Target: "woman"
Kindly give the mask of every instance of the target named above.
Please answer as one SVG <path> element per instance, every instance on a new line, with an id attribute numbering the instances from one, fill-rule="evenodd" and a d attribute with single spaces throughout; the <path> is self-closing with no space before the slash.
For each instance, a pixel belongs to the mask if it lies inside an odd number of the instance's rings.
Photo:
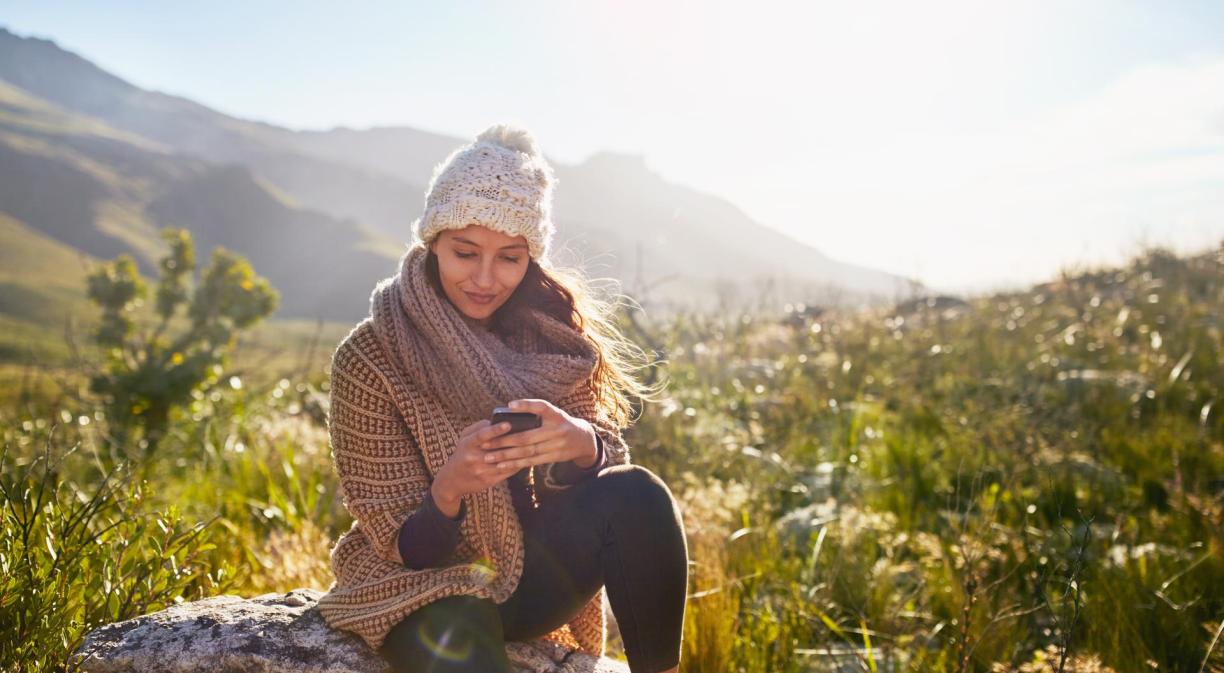
<path id="1" fill-rule="evenodd" d="M 330 626 L 357 633 L 398 671 L 510 671 L 510 653 L 520 660 L 536 649 L 508 646 L 506 642 L 543 640 L 602 656 L 605 644 L 604 597 L 616 616 L 632 673 L 655 673 L 678 669 L 687 578 L 687 550 L 679 510 L 667 486 L 652 472 L 632 464 L 620 432 L 629 420 L 628 396 L 648 393 L 633 377 L 629 361 L 636 351 L 607 321 L 606 305 L 590 300 L 578 275 L 565 275 L 548 264 L 553 174 L 529 133 L 496 125 L 456 151 L 433 172 L 423 216 L 414 223 L 415 242 L 403 256 L 397 274 L 379 283 L 371 298 L 371 314 L 351 331 L 333 354 L 329 426 L 334 460 L 353 525 L 330 551 L 336 582 L 318 605 Z M 540 427 L 514 433 L 488 420 L 496 406 L 538 414 Z"/>

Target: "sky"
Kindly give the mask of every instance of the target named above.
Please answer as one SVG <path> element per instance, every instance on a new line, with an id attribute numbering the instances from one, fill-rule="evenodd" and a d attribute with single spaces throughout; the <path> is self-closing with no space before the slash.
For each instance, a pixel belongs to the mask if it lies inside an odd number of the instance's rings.
<path id="1" fill-rule="evenodd" d="M 1222 2 L 1095 0 L 1001 2 L 953 1 L 844 3 L 706 0 L 591 0 L 583 2 L 315 2 L 108 3 L 7 0 L 0 6 L 0 24 L 19 34 L 49 38 L 138 86 L 185 96 L 225 113 L 299 129 L 401 125 L 470 138 L 493 122 L 527 126 L 554 161 L 577 164 L 600 150 L 637 154 L 661 177 L 727 198 L 755 219 L 843 261 L 889 270 L 950 291 L 986 291 L 1046 280 L 1064 269 L 1119 262 L 1152 244 L 1189 252 L 1220 245 L 1224 237 L 1224 10 Z"/>

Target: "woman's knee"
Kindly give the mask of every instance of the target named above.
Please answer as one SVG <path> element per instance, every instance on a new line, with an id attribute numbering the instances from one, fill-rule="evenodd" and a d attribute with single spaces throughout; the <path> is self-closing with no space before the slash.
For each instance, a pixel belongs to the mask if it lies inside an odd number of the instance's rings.
<path id="1" fill-rule="evenodd" d="M 607 513 L 614 516 L 657 516 L 664 513 L 671 514 L 678 514 L 678 508 L 672 493 L 663 480 L 650 470 L 640 465 L 629 464 L 612 466 L 604 469 L 592 480 L 593 490 L 598 493 L 593 497 L 601 507 L 607 508 Z"/>
<path id="2" fill-rule="evenodd" d="M 504 641 L 502 625 L 495 602 L 466 594 L 441 598 L 416 610 L 392 628 L 385 639 L 381 651 L 397 671 L 416 670 L 410 663 L 429 661 L 437 662 L 436 670 L 455 671 L 480 670 L 502 670 L 487 667 L 499 665 L 504 657 Z"/>

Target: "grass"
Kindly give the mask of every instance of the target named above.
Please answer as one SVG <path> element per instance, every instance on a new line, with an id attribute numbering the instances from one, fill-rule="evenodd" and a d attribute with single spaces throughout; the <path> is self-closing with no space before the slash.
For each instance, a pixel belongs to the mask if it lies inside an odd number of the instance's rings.
<path id="1" fill-rule="evenodd" d="M 683 671 L 1201 671 L 1224 668 L 1218 634 L 1224 615 L 1224 364 L 1219 306 L 1224 306 L 1223 249 L 1185 258 L 1151 249 L 1123 267 L 1074 272 L 1024 292 L 872 311 L 675 317 L 647 328 L 666 356 L 667 400 L 647 407 L 628 435 L 635 461 L 662 475 L 682 503 L 692 560 Z M 327 388 L 322 365 L 348 326 L 272 323 L 259 339 L 246 342 L 232 365 L 241 382 L 206 391 L 176 417 L 144 490 L 117 498 L 131 519 L 201 525 L 191 579 L 169 594 L 147 593 L 141 609 L 214 591 L 227 590 L 246 594 L 330 584 L 327 547 L 351 522 L 339 499 L 324 428 Z M 0 378 L 27 381 L 25 397 L 0 406 L 6 476 L 25 473 L 43 451 L 66 454 L 50 481 L 64 497 L 51 499 L 50 516 L 67 511 L 101 484 L 89 456 L 106 424 L 73 389 L 70 370 L 56 375 L 9 365 Z M 0 601 L 0 622 L 54 614 L 59 645 L 48 630 L 25 632 L 47 652 L 68 653 L 87 628 L 77 615 L 122 616 L 75 588 L 100 570 L 50 581 L 48 574 L 13 574 L 24 596 L 80 595 L 77 605 Z M 22 539 L 20 519 L 33 503 L 14 481 L 1 539 L 33 568 L 50 562 L 42 547 Z M 54 670 L 50 660 L 26 661 L 10 629 L 0 628 L 0 669 Z M 164 576 L 169 555 L 151 553 L 133 565 L 151 577 Z"/>
<path id="2" fill-rule="evenodd" d="M 778 542 L 762 536 L 763 557 L 696 545 L 698 592 L 750 575 L 770 579 L 736 584 L 737 638 L 762 644 L 732 653 L 730 670 L 787 670 L 794 658 L 768 659 L 769 648 L 785 642 L 793 653 L 857 647 L 862 671 L 880 665 L 865 654 L 901 650 L 909 670 L 988 670 L 993 665 L 1023 667 L 1053 647 L 1073 662 L 1098 660 L 1116 671 L 1199 670 L 1224 608 L 1221 502 L 1224 491 L 1224 427 L 1217 402 L 1224 387 L 1219 307 L 1224 305 L 1224 250 L 1184 259 L 1153 249 L 1124 268 L 1074 273 L 1030 290 L 939 307 L 775 319 L 752 316 L 680 319 L 666 332 L 672 402 L 648 410 L 634 431 L 637 460 L 657 468 L 671 484 L 689 474 L 745 483 L 751 495 L 741 507 L 747 520 L 789 535 Z M 727 607 L 702 603 L 690 605 L 696 624 L 718 623 Z M 811 557 L 808 567 L 785 563 Z"/>

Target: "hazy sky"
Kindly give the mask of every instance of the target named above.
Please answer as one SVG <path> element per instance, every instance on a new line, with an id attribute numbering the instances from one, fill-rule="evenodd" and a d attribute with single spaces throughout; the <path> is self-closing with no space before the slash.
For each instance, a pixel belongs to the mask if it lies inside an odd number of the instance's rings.
<path id="1" fill-rule="evenodd" d="M 208 3 L 60 2 L 10 0 L 0 7 L 0 24 L 22 35 L 48 37 L 139 86 L 184 95 L 229 114 L 299 128 L 405 125 L 468 138 L 497 120 L 521 123 L 533 130 L 550 157 L 576 163 L 600 149 L 637 153 L 664 178 L 723 195 L 755 218 L 843 260 L 907 274 L 944 288 L 989 288 L 1047 278 L 1064 264 L 1118 260 L 1146 242 L 1191 249 L 1224 241 L 1224 2 L 1125 1 L 856 3 L 628 0 L 569 2 L 212 2 Z"/>

